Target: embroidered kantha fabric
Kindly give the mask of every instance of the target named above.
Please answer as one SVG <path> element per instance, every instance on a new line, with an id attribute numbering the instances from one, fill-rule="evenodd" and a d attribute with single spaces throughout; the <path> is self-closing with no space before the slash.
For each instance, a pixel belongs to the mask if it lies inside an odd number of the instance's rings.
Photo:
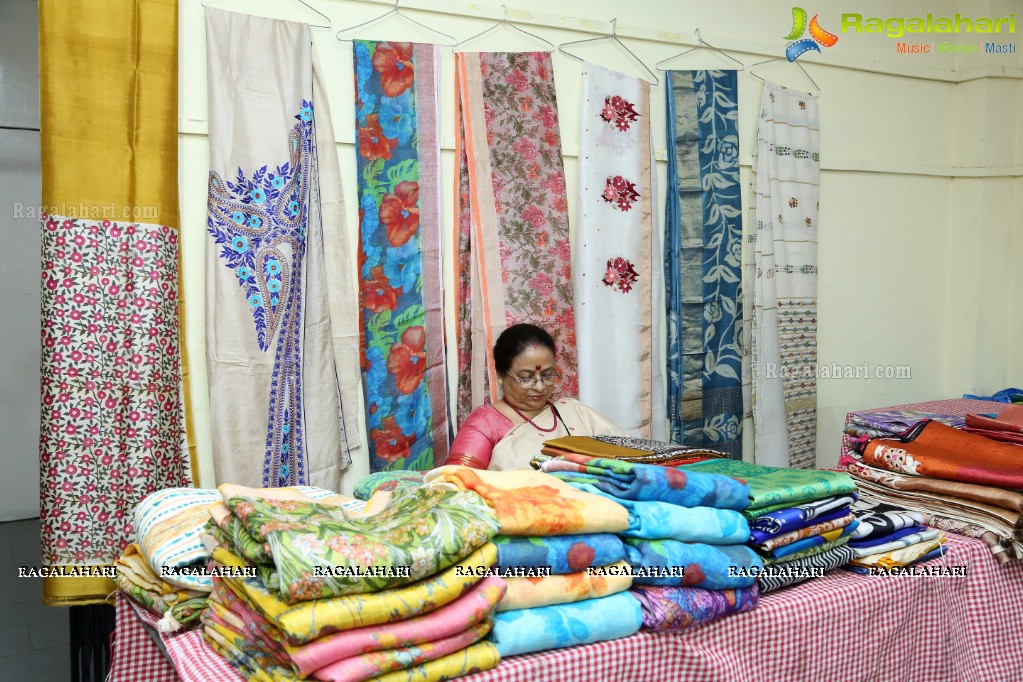
<path id="1" fill-rule="evenodd" d="M 579 398 L 633 435 L 649 437 L 655 425 L 663 432 L 664 408 L 662 400 L 654 400 L 654 375 L 660 386 L 659 344 L 654 321 L 661 313 L 653 307 L 661 299 L 658 244 L 654 233 L 652 204 L 653 174 L 650 121 L 650 86 L 647 81 L 584 62 L 579 147 L 579 208 L 574 226 L 576 247 L 573 257 L 575 308 L 579 369 Z"/>
<path id="2" fill-rule="evenodd" d="M 456 213 L 459 227 L 456 253 L 458 374 L 457 413 L 459 425 L 474 407 L 499 399 L 491 349 L 499 334 L 509 325 L 528 321 L 546 328 L 556 340 L 562 395 L 578 396 L 576 346 L 567 204 L 551 55 L 544 52 L 496 53 L 462 53 L 456 53 L 456 161 L 459 165 Z"/>
<path id="3" fill-rule="evenodd" d="M 429 469 L 447 457 L 448 434 L 446 374 L 444 366 L 441 259 L 440 254 L 440 201 L 438 115 L 438 55 L 436 45 L 358 40 L 353 43 L 356 90 L 356 136 L 358 193 L 359 198 L 362 355 L 371 469 Z"/>
<path id="4" fill-rule="evenodd" d="M 39 89 L 41 204 L 49 209 L 41 215 L 39 476 L 41 564 L 45 567 L 109 566 L 133 540 L 132 509 L 147 492 L 191 484 L 190 457 L 185 448 L 180 331 L 178 167 L 178 5 L 141 0 L 127 10 L 107 12 L 88 4 L 42 0 L 39 4 Z M 110 577 L 44 577 L 42 587 L 44 604 L 65 606 L 103 603 L 116 588 Z"/>
<path id="5" fill-rule="evenodd" d="M 668 413 L 671 441 L 723 451 L 736 460 L 742 457 L 742 360 L 741 331 L 743 320 L 741 277 L 742 229 L 739 176 L 738 93 L 736 71 L 666 71 L 667 99 L 668 185 L 665 226 L 665 282 L 667 303 Z"/>
<path id="6" fill-rule="evenodd" d="M 771 466 L 809 468 L 816 466 L 817 254 L 820 166 L 818 105 L 815 97 L 768 82 L 763 89 L 753 167 L 751 213 L 743 279 L 744 298 L 744 397 L 755 422 L 755 462 Z"/>
<path id="7" fill-rule="evenodd" d="M 349 448 L 358 438 L 353 419 L 356 401 L 357 353 L 348 325 L 354 326 L 356 307 L 346 268 L 339 174 L 329 113 L 308 26 L 207 8 L 207 30 L 210 166 L 208 189 L 206 295 L 206 345 L 214 461 L 217 480 L 262 487 L 308 484 L 338 490 L 342 471 L 350 463 Z"/>
<path id="8" fill-rule="evenodd" d="M 630 592 L 640 601 L 643 611 L 643 628 L 658 632 L 671 632 L 710 622 L 726 616 L 753 610 L 759 602 L 759 589 L 754 585 L 743 589 L 723 590 L 713 590 L 685 587 L 636 586 Z"/>

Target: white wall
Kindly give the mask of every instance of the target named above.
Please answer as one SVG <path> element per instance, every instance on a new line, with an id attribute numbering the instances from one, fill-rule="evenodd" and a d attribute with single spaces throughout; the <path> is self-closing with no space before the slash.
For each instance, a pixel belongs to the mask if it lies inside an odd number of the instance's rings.
<path id="1" fill-rule="evenodd" d="M 0 318 L 3 322 L 0 347 L 0 521 L 37 517 L 39 513 L 39 390 L 40 230 L 38 216 L 41 188 L 40 184 L 37 34 L 36 4 L 35 0 L 12 0 L 0 4 L 0 245 Z"/>
<path id="2" fill-rule="evenodd" d="M 982 392 L 1023 384 L 1023 361 L 1017 351 L 1023 338 L 1023 141 L 1018 117 L 1023 99 L 1023 59 L 1020 54 L 999 56 L 898 55 L 894 40 L 881 35 L 841 34 L 837 46 L 800 60 L 820 87 L 822 169 L 819 298 L 819 362 L 827 365 L 909 366 L 912 376 L 903 380 L 829 379 L 819 382 L 818 464 L 835 464 L 845 413 L 855 409 Z M 555 6 L 545 0 L 513 0 L 506 15 L 517 25 L 556 44 L 605 34 L 616 16 L 618 36 L 649 66 L 695 44 L 695 28 L 709 42 L 749 65 L 781 54 L 793 4 L 779 0 L 732 0 L 724 12 L 721 3 L 647 0 L 622 5 L 611 0 L 563 0 Z M 180 165 L 186 307 L 202 484 L 213 485 L 203 362 L 203 266 L 207 159 L 204 21 L 199 0 L 181 0 Z M 354 252 L 357 227 L 351 44 L 335 40 L 337 30 L 378 17 L 394 5 L 382 2 L 309 0 L 332 19 L 333 30 L 312 29 L 317 50 L 325 69 L 347 203 L 349 239 Z M 407 0 L 400 5 L 409 16 L 463 40 L 486 29 L 502 17 L 501 4 Z M 580 63 L 554 53 L 571 220 L 575 218 Z M 900 3 L 898 12 L 974 16 L 1017 14 L 1017 33 L 999 39 L 1016 42 L 1023 25 L 1020 0 L 937 0 L 925 3 Z M 445 211 L 442 225 L 452 227 L 453 56 L 443 49 L 441 108 Z M 761 86 L 747 71 L 740 78 L 740 139 L 743 179 L 747 183 Z M 296 2 L 221 0 L 216 7 L 314 23 L 318 19 Z M 654 88 L 651 118 L 658 152 L 659 216 L 662 221 L 665 181 L 664 84 Z M 393 16 L 367 30 L 346 35 L 359 38 L 431 41 L 431 37 Z M 576 50 L 599 64 L 639 76 L 645 73 L 611 42 Z M 505 27 L 467 46 L 476 50 L 539 49 L 536 43 Z M 756 72 L 792 87 L 809 88 L 798 69 L 782 61 L 760 66 Z M 726 67 L 722 57 L 704 49 L 670 63 L 673 68 Z M 890 17 L 897 13 L 883 0 L 860 0 L 853 10 L 867 16 Z M 363 449 L 343 483 L 347 491 L 367 472 Z M 824 9 L 819 20 L 825 28 L 838 33 L 840 9 Z M 450 253 L 445 252 L 445 271 L 450 279 Z M 953 41 L 976 42 L 972 36 L 951 37 Z M 449 319 L 448 340 L 454 342 L 453 321 Z"/>

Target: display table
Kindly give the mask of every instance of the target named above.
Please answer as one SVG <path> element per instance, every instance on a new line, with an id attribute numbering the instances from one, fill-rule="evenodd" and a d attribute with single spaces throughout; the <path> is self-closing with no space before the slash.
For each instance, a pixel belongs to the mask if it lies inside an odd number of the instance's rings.
<path id="1" fill-rule="evenodd" d="M 656 634 L 645 631 L 624 639 L 505 659 L 496 669 L 460 678 L 466 682 L 610 681 L 619 682 L 663 682 L 667 680 L 935 680 L 1023 680 L 1023 562 L 1013 562 L 999 567 L 982 541 L 949 534 L 947 555 L 923 566 L 965 567 L 966 576 L 864 576 L 839 569 L 820 578 L 763 596 L 757 609 L 678 633 Z M 158 643 L 143 630 L 143 622 L 155 623 L 155 618 L 120 595 L 111 682 L 182 680 L 189 682 L 234 682 L 242 678 L 209 647 L 198 630 L 159 637 L 173 666 L 160 653 Z"/>

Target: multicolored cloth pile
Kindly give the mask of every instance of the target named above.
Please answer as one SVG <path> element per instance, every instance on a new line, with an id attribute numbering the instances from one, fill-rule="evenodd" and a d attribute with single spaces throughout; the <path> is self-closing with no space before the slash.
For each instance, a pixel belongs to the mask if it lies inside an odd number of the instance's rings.
<path id="1" fill-rule="evenodd" d="M 854 480 L 845 473 L 808 469 L 794 469 L 771 467 L 733 460 L 713 460 L 680 467 L 687 472 L 730 476 L 746 482 L 749 488 L 749 507 L 742 512 L 749 523 L 748 545 L 763 562 L 763 569 L 755 576 L 761 593 L 766 593 L 819 576 L 849 562 L 854 555 L 847 545 L 858 524 L 849 507 L 857 498 Z"/>
<path id="2" fill-rule="evenodd" d="M 854 572 L 866 574 L 880 570 L 888 571 L 931 560 L 944 555 L 944 537 L 940 530 L 923 525 L 925 515 L 883 503 L 864 500 L 859 500 L 852 507 L 859 523 L 848 545 L 856 555 L 846 568 Z"/>

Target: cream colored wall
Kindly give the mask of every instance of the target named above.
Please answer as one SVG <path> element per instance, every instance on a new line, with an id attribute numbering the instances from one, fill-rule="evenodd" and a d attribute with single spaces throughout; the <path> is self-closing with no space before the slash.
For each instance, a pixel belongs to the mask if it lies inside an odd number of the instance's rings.
<path id="1" fill-rule="evenodd" d="M 853 409 L 944 397 L 1023 384 L 1023 359 L 1009 350 L 1023 342 L 1023 142 L 1018 119 L 1023 97 L 1021 56 L 897 55 L 894 41 L 884 36 L 842 33 L 837 46 L 800 59 L 821 89 L 821 225 L 819 253 L 819 360 L 822 365 L 910 366 L 912 377 L 903 380 L 823 379 L 819 382 L 818 464 L 834 465 L 845 414 Z M 649 66 L 694 45 L 697 27 L 704 39 L 748 65 L 782 54 L 793 3 L 779 0 L 731 0 L 725 13 L 719 3 L 640 0 L 624 6 L 611 0 L 562 0 L 555 6 L 547 0 L 510 0 L 506 16 L 517 26 L 557 44 L 605 34 L 616 16 L 618 36 Z M 203 342 L 203 274 L 207 153 L 204 19 L 199 0 L 181 0 L 180 128 L 181 190 L 188 349 L 193 373 L 193 403 L 203 485 L 212 485 Z M 332 19 L 333 30 L 312 29 L 316 48 L 326 71 L 348 215 L 346 229 L 354 254 L 357 225 L 351 45 L 335 40 L 337 30 L 379 17 L 394 4 L 349 0 L 309 0 Z M 493 26 L 502 16 L 501 4 L 407 0 L 400 4 L 407 15 L 462 40 Z M 575 218 L 580 86 L 580 63 L 554 53 L 571 221 Z M 441 98 L 444 226 L 452 226 L 453 55 L 442 49 Z M 747 70 L 739 78 L 739 121 L 744 207 L 748 206 L 748 183 L 761 85 Z M 1023 30 L 1020 0 L 935 0 L 898 12 L 1003 16 L 1013 10 Z M 221 0 L 217 8 L 314 23 L 318 19 L 297 2 Z M 658 161 L 657 215 L 662 222 L 665 183 L 664 84 L 654 88 L 651 116 Z M 609 40 L 576 50 L 593 61 L 640 77 L 645 73 Z M 429 36 L 393 16 L 368 30 L 347 35 L 361 38 L 430 41 Z M 505 26 L 466 47 L 476 50 L 538 49 L 538 44 Z M 757 73 L 791 87 L 810 88 L 797 68 L 782 61 L 757 67 Z M 728 68 L 725 58 L 704 49 L 670 63 L 673 68 Z M 895 14 L 883 0 L 859 0 L 852 11 L 883 18 Z M 367 472 L 364 447 L 342 485 L 347 491 Z M 820 20 L 825 29 L 838 33 L 840 9 L 825 9 Z M 445 273 L 450 280 L 450 252 L 445 251 Z M 454 341 L 453 319 L 448 319 L 448 340 Z"/>

